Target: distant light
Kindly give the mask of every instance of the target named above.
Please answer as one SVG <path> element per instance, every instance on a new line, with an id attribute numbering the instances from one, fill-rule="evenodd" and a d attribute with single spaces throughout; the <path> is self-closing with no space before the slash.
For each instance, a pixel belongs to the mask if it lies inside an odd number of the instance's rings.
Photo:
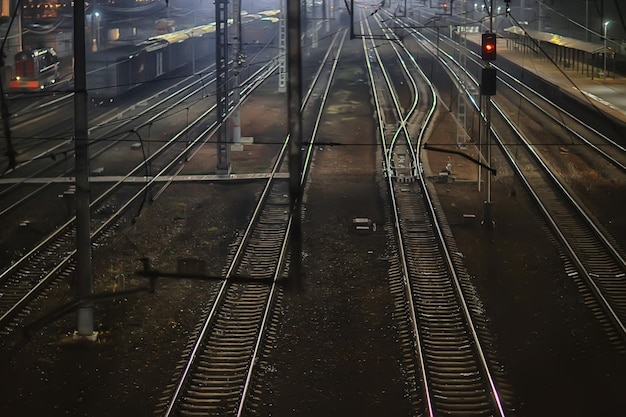
<path id="1" fill-rule="evenodd" d="M 100 13 L 96 11 L 95 14 L 94 12 L 95 17 L 99 17 L 100 15 Z"/>

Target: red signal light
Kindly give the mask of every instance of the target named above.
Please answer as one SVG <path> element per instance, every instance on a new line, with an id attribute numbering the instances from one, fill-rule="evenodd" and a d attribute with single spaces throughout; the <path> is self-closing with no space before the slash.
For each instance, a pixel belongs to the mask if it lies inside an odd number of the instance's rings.
<path id="1" fill-rule="evenodd" d="M 482 59 L 488 61 L 492 61 L 496 59 L 496 33 L 482 33 L 482 42 L 481 55 Z"/>

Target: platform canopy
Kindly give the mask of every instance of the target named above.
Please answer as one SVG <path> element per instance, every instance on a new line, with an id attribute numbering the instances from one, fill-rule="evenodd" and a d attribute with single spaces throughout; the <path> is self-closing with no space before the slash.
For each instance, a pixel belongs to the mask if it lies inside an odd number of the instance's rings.
<path id="1" fill-rule="evenodd" d="M 538 41 L 544 41 L 552 44 L 582 51 L 593 54 L 596 54 L 605 52 L 605 46 L 601 43 L 588 42 L 551 33 L 528 29 L 522 30 L 520 27 L 512 26 L 503 30 L 506 32 L 522 36 L 528 36 Z M 612 47 L 607 47 L 606 49 L 609 53 L 613 52 Z"/>
<path id="2" fill-rule="evenodd" d="M 149 38 L 148 41 L 159 40 L 163 40 L 171 44 L 176 43 L 183 42 L 190 38 L 201 37 L 209 33 L 215 32 L 215 23 L 210 23 L 212 24 L 203 25 L 181 30 L 173 32 L 154 36 Z M 232 20 L 231 18 L 229 24 L 232 24 Z"/>

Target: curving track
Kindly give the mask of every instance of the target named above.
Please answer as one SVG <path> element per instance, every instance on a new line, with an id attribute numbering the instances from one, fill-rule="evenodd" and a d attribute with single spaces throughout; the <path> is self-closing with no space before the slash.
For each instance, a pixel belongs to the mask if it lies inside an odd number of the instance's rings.
<path id="1" fill-rule="evenodd" d="M 560 242 L 570 262 L 567 273 L 573 279 L 581 282 L 594 297 L 586 297 L 586 301 L 598 319 L 604 326 L 610 338 L 622 349 L 626 331 L 625 301 L 622 295 L 626 290 L 626 263 L 622 250 L 604 226 L 585 209 L 580 197 L 572 193 L 567 184 L 552 167 L 551 156 L 539 151 L 534 140 L 519 126 L 514 123 L 515 116 L 506 112 L 507 104 L 500 105 L 501 99 L 497 95 L 493 102 L 494 109 L 491 113 L 492 134 L 503 156 L 526 189 Z M 564 136 L 560 139 L 565 143 L 573 139 L 580 141 L 591 154 L 586 157 L 591 165 L 601 167 L 609 160 L 614 167 L 621 170 L 624 156 L 619 143 L 601 134 L 581 121 L 563 112 L 560 108 L 543 97 L 538 101 L 536 92 L 529 90 L 534 94 L 536 115 L 541 114 L 546 118 L 545 125 L 558 122 Z M 477 80 L 449 54 L 439 50 L 438 56 L 444 66 L 464 89 L 463 94 L 471 99 L 478 86 Z M 435 56 L 437 46 L 425 36 L 407 28 L 412 36 Z M 519 90 L 511 89 L 524 100 L 530 99 Z M 462 80 L 469 80 L 473 87 L 471 91 Z M 470 100 L 478 111 L 477 100 Z M 549 111 L 543 109 L 547 106 L 551 107 Z M 470 57 L 477 64 L 476 58 Z M 555 113 L 563 116 L 557 118 Z M 453 44 L 457 50 L 459 45 Z"/>
<path id="2" fill-rule="evenodd" d="M 461 266 L 452 259 L 449 247 L 452 243 L 449 234 L 445 235 L 421 169 L 408 171 L 399 168 L 400 158 L 405 166 L 417 167 L 420 163 L 417 156 L 437 103 L 436 94 L 412 56 L 403 48 L 390 41 L 394 49 L 384 54 L 384 48 L 372 40 L 370 45 L 364 39 L 364 52 L 370 48 L 375 51 L 375 59 L 370 55 L 368 66 L 373 87 L 380 126 L 400 125 L 403 135 L 385 135 L 385 130 L 381 128 L 381 146 L 390 157 L 388 183 L 393 206 L 398 242 L 398 262 L 392 286 L 396 299 L 405 301 L 404 314 L 408 314 L 412 329 L 408 343 L 412 346 L 414 366 L 406 365 L 414 371 L 413 377 L 421 388 L 413 402 L 423 415 L 456 415 L 460 413 L 489 416 L 505 416 L 504 404 L 493 373 L 493 366 L 484 347 L 488 334 L 483 318 L 477 316 L 471 297 L 471 287 L 464 288 L 461 275 L 456 270 Z M 399 64 L 405 69 L 413 87 L 413 104 L 406 113 L 397 105 L 396 88 L 385 75 L 386 69 Z M 381 32 L 389 39 L 396 35 L 378 19 Z M 376 32 L 368 27 L 367 33 L 373 38 Z M 375 92 L 387 90 L 387 96 Z M 383 79 L 386 85 L 379 85 Z"/>

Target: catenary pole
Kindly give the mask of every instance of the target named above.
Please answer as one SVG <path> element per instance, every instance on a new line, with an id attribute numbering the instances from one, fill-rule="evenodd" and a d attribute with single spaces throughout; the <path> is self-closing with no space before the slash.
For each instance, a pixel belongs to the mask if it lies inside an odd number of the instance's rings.
<path id="1" fill-rule="evenodd" d="M 288 73 L 288 110 L 289 144 L 289 175 L 290 203 L 292 227 L 289 239 L 290 253 L 290 261 L 289 274 L 291 284 L 296 288 L 301 285 L 301 259 L 302 247 L 301 224 L 302 190 L 301 180 L 302 166 L 302 123 L 301 106 L 302 100 L 301 35 L 301 5 L 300 0 L 287 0 L 287 33 Z"/>
<path id="2" fill-rule="evenodd" d="M 488 94 L 484 96 L 485 102 L 485 133 L 487 157 L 487 163 L 490 168 L 492 165 L 491 149 L 492 145 L 491 124 L 491 96 Z M 484 204 L 483 224 L 493 228 L 494 223 L 493 216 L 492 186 L 491 175 L 493 174 L 489 171 L 486 175 L 486 200 Z M 489 32 L 493 34 L 493 0 L 490 0 L 488 13 L 489 13 L 490 28 Z M 487 62 L 487 67 L 489 67 L 491 63 Z"/>
<path id="3" fill-rule="evenodd" d="M 74 82 L 75 148 L 76 224 L 75 222 L 78 292 L 79 299 L 84 300 L 90 297 L 93 292 L 90 226 L 90 198 L 88 130 L 87 105 L 85 35 L 85 0 L 75 0 L 73 20 L 74 26 Z M 89 301 L 82 301 L 79 306 L 77 318 L 77 335 L 83 337 L 92 336 L 94 332 L 93 315 L 93 304 Z"/>
<path id="4" fill-rule="evenodd" d="M 230 130 L 227 124 L 228 122 L 227 117 L 229 109 L 229 93 L 230 83 L 228 45 L 228 0 L 215 0 L 215 23 L 216 61 L 216 94 L 217 120 L 220 124 L 217 134 L 217 162 L 216 173 L 220 175 L 229 175 L 231 171 L 230 154 Z"/>
<path id="5" fill-rule="evenodd" d="M 241 113 L 240 109 L 241 95 L 240 74 L 243 68 L 244 55 L 242 39 L 241 3 L 241 0 L 233 0 L 233 26 L 234 34 L 233 38 L 235 46 L 235 59 L 234 96 L 234 110 L 232 116 L 232 121 L 233 143 L 237 144 L 241 143 Z"/>

